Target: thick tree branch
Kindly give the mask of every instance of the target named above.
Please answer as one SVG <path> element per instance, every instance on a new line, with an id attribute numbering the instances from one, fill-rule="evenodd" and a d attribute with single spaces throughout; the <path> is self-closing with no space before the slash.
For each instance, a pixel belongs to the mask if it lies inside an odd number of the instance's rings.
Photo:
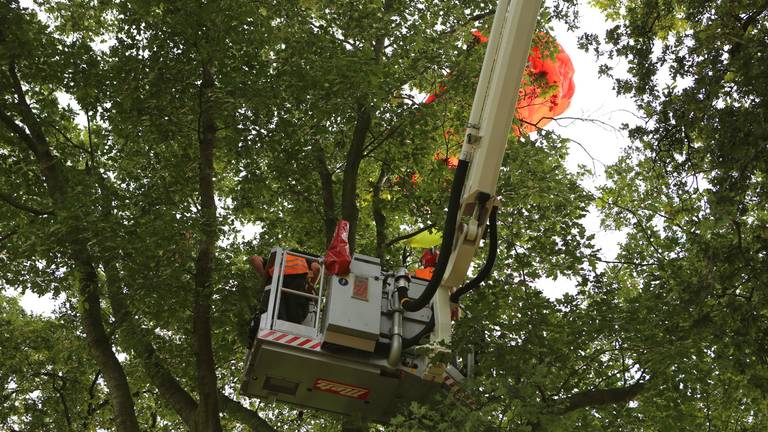
<path id="1" fill-rule="evenodd" d="M 326 248 L 329 245 L 334 233 L 337 217 L 335 208 L 334 187 L 332 175 L 328 167 L 324 152 L 319 143 L 315 143 L 312 147 L 317 171 L 321 182 L 325 239 Z"/>
<path id="2" fill-rule="evenodd" d="M 252 432 L 277 432 L 274 428 L 256 412 L 247 408 L 237 401 L 219 392 L 219 402 L 222 409 L 225 413 L 237 421 L 249 427 Z"/>
<path id="3" fill-rule="evenodd" d="M 188 428 L 195 429 L 195 415 L 197 408 L 197 403 L 173 375 L 157 352 L 151 341 L 151 332 L 142 326 L 132 313 L 123 293 L 118 270 L 114 264 L 108 264 L 104 267 L 107 280 L 107 293 L 117 324 L 125 329 L 126 333 L 131 335 L 124 339 L 128 347 L 139 359 L 145 372 L 161 398 L 177 413 Z"/>
<path id="4" fill-rule="evenodd" d="M 0 109 L 0 120 L 6 127 L 9 131 L 15 135 L 31 149 L 35 149 L 35 144 L 32 138 L 23 127 L 16 122 L 6 111 Z"/>
<path id="5" fill-rule="evenodd" d="M 349 222 L 349 232 L 348 237 L 350 253 L 354 253 L 356 244 L 356 233 L 359 215 L 357 203 L 357 184 L 360 166 L 363 159 L 366 139 L 373 123 L 372 108 L 367 100 L 359 100 L 357 107 L 357 116 L 349 148 L 347 152 L 342 183 L 341 217 Z M 385 55 L 386 32 L 380 32 L 373 41 L 374 60 L 377 64 L 381 63 Z M 383 6 L 383 15 L 388 14 L 394 6 L 393 0 L 385 0 Z"/>
<path id="6" fill-rule="evenodd" d="M 44 210 L 34 207 L 25 204 L 18 200 L 10 194 L 0 191 L 0 199 L 8 204 L 13 207 L 26 212 L 39 216 L 54 214 L 52 210 Z"/>
<path id="7" fill-rule="evenodd" d="M 565 414 L 582 408 L 613 404 L 624 403 L 631 401 L 643 391 L 646 387 L 647 381 L 639 381 L 629 386 L 625 387 L 591 390 L 577 393 L 562 400 L 563 404 L 562 408 L 557 410 L 557 414 Z"/>
<path id="8" fill-rule="evenodd" d="M 80 275 L 80 293 L 82 307 L 81 318 L 86 335 L 86 339 L 93 353 L 97 364 L 103 372 L 109 391 L 117 423 L 117 431 L 134 432 L 139 432 L 138 421 L 136 417 L 133 400 L 125 373 L 112 348 L 112 344 L 102 322 L 102 311 L 98 283 L 98 275 L 91 264 L 92 260 L 86 249 L 78 244 L 75 254 L 75 262 L 77 270 Z"/>
<path id="9" fill-rule="evenodd" d="M 32 141 L 26 141 L 32 151 L 40 158 L 47 150 L 47 140 L 27 99 L 17 71 L 15 60 L 11 60 L 8 66 L 8 71 L 16 97 L 17 103 L 20 108 L 22 119 L 29 132 Z"/>

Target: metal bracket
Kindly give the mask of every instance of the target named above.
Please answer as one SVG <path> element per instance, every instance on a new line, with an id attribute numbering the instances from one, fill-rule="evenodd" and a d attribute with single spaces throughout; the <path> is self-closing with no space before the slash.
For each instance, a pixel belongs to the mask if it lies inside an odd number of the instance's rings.
<path id="1" fill-rule="evenodd" d="M 479 227 L 478 223 L 475 219 L 471 219 L 468 223 L 464 224 L 463 225 L 465 232 L 465 239 L 471 241 L 475 241 L 477 237 L 479 231 Z"/>
<path id="2" fill-rule="evenodd" d="M 474 145 L 478 142 L 479 142 L 482 137 L 478 134 L 468 133 L 466 134 L 466 138 L 465 140 L 467 144 Z"/>

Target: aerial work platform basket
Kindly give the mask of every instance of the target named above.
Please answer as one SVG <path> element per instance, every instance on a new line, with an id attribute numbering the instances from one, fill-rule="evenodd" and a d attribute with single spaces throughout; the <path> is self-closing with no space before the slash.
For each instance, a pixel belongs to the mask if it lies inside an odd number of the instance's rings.
<path id="1" fill-rule="evenodd" d="M 244 395 L 274 400 L 357 418 L 366 421 L 387 422 L 411 401 L 427 401 L 442 388 L 452 392 L 459 391 L 458 385 L 465 378 L 455 366 L 429 362 L 429 350 L 419 350 L 416 343 L 427 342 L 432 315 L 429 307 L 417 312 L 403 312 L 398 303 L 395 288 L 395 274 L 383 272 L 378 258 L 354 254 L 348 275 L 326 275 L 318 257 L 278 248 L 272 250 L 275 271 L 267 285 L 256 335 L 248 354 L 241 391 Z M 322 268 L 313 293 L 285 287 L 285 264 L 289 256 L 318 261 Z M 282 302 L 289 301 L 289 296 L 304 298 L 308 303 L 308 312 L 303 322 L 290 322 L 280 312 Z M 409 291 L 418 296 L 426 285 L 426 281 L 414 278 L 410 282 Z M 400 341 L 412 341 L 402 345 Z"/>

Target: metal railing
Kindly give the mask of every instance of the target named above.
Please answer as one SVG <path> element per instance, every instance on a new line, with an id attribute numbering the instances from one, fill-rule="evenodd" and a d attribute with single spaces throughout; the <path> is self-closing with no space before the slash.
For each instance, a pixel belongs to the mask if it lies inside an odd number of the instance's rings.
<path id="1" fill-rule="evenodd" d="M 270 330 L 280 327 L 288 327 L 280 324 L 287 323 L 310 328 L 313 332 L 313 336 L 320 336 L 322 332 L 321 327 L 321 318 L 324 307 L 325 279 L 324 264 L 322 258 L 280 248 L 274 248 L 271 253 L 274 254 L 274 267 L 280 270 L 273 273 L 272 282 L 270 286 L 269 304 L 267 311 L 267 323 Z M 284 280 L 286 260 L 287 255 L 315 261 L 320 265 L 320 275 L 314 282 L 313 289 L 319 286 L 317 294 L 299 291 L 292 289 L 283 286 Z M 295 323 L 283 320 L 279 318 L 280 305 L 283 298 L 283 293 L 290 295 L 294 295 L 310 299 L 308 316 L 313 314 L 312 325 L 300 323 Z M 308 320 L 305 318 L 304 323 Z"/>

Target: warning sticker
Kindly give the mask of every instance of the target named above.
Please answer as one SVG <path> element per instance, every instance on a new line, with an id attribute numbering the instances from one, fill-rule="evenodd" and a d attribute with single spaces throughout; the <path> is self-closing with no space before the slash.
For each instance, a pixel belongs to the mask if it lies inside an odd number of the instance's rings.
<path id="1" fill-rule="evenodd" d="M 370 392 L 368 388 L 363 388 L 319 378 L 317 378 L 314 383 L 313 387 L 318 390 L 335 394 L 340 396 L 363 400 L 367 400 Z"/>
<path id="2" fill-rule="evenodd" d="M 368 278 L 356 277 L 355 280 L 352 295 L 352 297 L 364 301 L 368 301 Z"/>

